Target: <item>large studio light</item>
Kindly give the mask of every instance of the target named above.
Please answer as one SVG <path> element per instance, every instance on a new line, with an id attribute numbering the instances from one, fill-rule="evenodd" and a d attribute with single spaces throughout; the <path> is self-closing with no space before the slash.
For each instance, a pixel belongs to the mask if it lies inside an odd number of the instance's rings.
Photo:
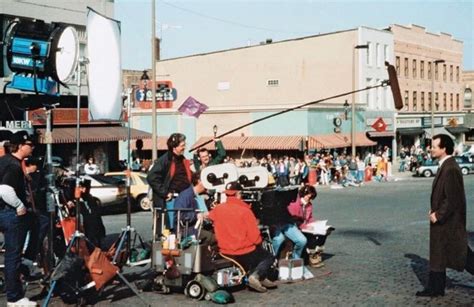
<path id="1" fill-rule="evenodd" d="M 52 95 L 57 94 L 57 82 L 63 85 L 71 79 L 75 71 L 77 65 L 79 52 L 79 42 L 76 30 L 71 26 L 65 24 L 57 23 L 48 24 L 41 20 L 15 20 L 9 24 L 5 37 L 7 62 L 9 67 L 15 74 L 9 87 L 25 91 L 33 91 L 37 93 L 51 94 Z"/>
<path id="2" fill-rule="evenodd" d="M 120 120 L 122 112 L 122 79 L 121 56 L 120 31 L 120 22 L 102 15 L 88 7 L 87 18 L 87 47 L 89 63 L 88 67 L 89 111 L 89 120 L 94 121 L 108 120 L 113 121 Z"/>

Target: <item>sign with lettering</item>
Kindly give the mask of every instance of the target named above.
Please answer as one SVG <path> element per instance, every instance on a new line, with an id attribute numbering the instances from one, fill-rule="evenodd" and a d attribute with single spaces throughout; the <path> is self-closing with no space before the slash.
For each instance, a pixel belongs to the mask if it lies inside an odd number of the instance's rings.
<path id="1" fill-rule="evenodd" d="M 33 134 L 33 125 L 31 121 L 17 120 L 8 120 L 4 121 L 0 121 L 0 130 L 7 130 L 13 133 L 24 130 L 28 132 L 29 134 Z"/>
<path id="2" fill-rule="evenodd" d="M 421 127 L 422 125 L 421 118 L 397 118 L 397 128 L 402 128 Z"/>
<path id="3" fill-rule="evenodd" d="M 157 108 L 172 108 L 174 102 L 177 98 L 177 91 L 175 87 L 174 89 L 171 81 L 156 81 L 156 94 Z M 139 87 L 134 89 L 133 97 L 136 107 L 148 109 L 151 108 L 151 103 L 153 99 L 152 88 L 152 81 L 149 80 L 141 83 Z"/>

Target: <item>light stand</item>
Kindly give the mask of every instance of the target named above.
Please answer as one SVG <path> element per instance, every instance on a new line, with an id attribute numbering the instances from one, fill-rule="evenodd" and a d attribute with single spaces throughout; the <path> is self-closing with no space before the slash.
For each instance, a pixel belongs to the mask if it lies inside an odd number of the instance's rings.
<path id="1" fill-rule="evenodd" d="M 112 260 L 112 263 L 116 264 L 119 256 L 124 244 L 126 243 L 126 252 L 128 260 L 130 266 L 140 265 L 145 264 L 151 261 L 150 259 L 146 260 L 146 261 L 132 264 L 131 253 L 132 239 L 132 233 L 134 233 L 134 241 L 135 243 L 137 236 L 143 249 L 145 245 L 141 236 L 137 233 L 135 229 L 131 227 L 131 208 L 132 204 L 131 191 L 131 126 L 131 93 L 133 92 L 133 88 L 127 89 L 127 123 L 128 127 L 127 132 L 128 132 L 127 141 L 127 161 L 126 180 L 127 202 L 127 208 L 126 227 L 121 229 L 121 233 L 118 238 L 119 243 L 116 250 L 115 254 Z M 143 73 L 146 75 L 146 72 Z M 146 90 L 145 93 L 146 96 Z"/>

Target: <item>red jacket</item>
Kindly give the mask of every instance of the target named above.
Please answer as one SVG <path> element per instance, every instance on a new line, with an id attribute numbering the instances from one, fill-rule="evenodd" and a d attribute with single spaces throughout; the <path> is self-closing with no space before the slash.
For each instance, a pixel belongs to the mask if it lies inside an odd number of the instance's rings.
<path id="1" fill-rule="evenodd" d="M 254 251 L 257 245 L 261 244 L 262 240 L 257 221 L 248 204 L 235 197 L 228 196 L 226 202 L 219 205 L 209 213 L 209 218 L 212 220 L 219 249 L 223 254 L 232 255 L 242 255 Z"/>
<path id="2" fill-rule="evenodd" d="M 294 217 L 302 221 L 302 222 L 299 226 L 300 230 L 306 228 L 308 224 L 314 221 L 312 213 L 313 209 L 312 207 L 312 203 L 310 201 L 308 204 L 304 205 L 303 204 L 300 197 L 298 197 L 296 201 L 291 203 L 288 207 L 288 211 L 292 217 Z"/>

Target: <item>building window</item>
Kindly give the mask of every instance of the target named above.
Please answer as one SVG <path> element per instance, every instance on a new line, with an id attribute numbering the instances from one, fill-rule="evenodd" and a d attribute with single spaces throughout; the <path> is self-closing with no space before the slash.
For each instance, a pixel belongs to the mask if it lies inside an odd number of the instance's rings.
<path id="1" fill-rule="evenodd" d="M 409 58 L 405 58 L 404 61 L 404 75 L 407 79 L 409 75 L 408 59 Z"/>
<path id="2" fill-rule="evenodd" d="M 449 110 L 447 108 L 447 94 L 445 93 L 443 93 L 443 107 L 445 111 Z"/>
<path id="3" fill-rule="evenodd" d="M 439 94 L 437 91 L 435 94 L 435 106 L 437 112 L 439 109 Z"/>
<path id="4" fill-rule="evenodd" d="M 432 78 L 432 62 L 428 62 L 428 79 L 431 80 Z"/>
<path id="5" fill-rule="evenodd" d="M 425 104 L 425 93 L 423 92 L 422 91 L 420 95 L 421 110 L 422 112 L 426 111 Z"/>
<path id="6" fill-rule="evenodd" d="M 466 88 L 464 92 L 464 108 L 471 108 L 472 106 L 472 90 L 470 88 Z"/>
<path id="7" fill-rule="evenodd" d="M 446 81 L 447 79 L 447 65 L 445 64 L 443 64 L 443 81 Z"/>
<path id="8" fill-rule="evenodd" d="M 453 82 L 453 65 L 450 65 L 450 81 Z"/>
<path id="9" fill-rule="evenodd" d="M 404 100 L 404 110 L 407 111 L 409 110 L 409 92 L 407 91 L 405 91 Z"/>
<path id="10" fill-rule="evenodd" d="M 398 56 L 396 56 L 396 64 L 395 62 L 396 66 L 397 76 L 400 76 L 400 57 Z"/>
<path id="11" fill-rule="evenodd" d="M 377 67 L 380 67 L 380 47 L 379 43 L 376 43 L 375 50 L 375 63 Z"/>
<path id="12" fill-rule="evenodd" d="M 416 78 L 417 76 L 417 63 L 416 59 L 413 59 L 412 64 L 412 72 L 413 78 Z"/>
<path id="13" fill-rule="evenodd" d="M 413 111 L 417 111 L 417 93 L 415 90 L 413 93 Z"/>
<path id="14" fill-rule="evenodd" d="M 389 47 L 388 45 L 384 45 L 384 60 L 388 62 L 389 62 Z"/>
<path id="15" fill-rule="evenodd" d="M 454 111 L 454 95 L 452 92 L 450 95 L 450 110 L 453 111 Z"/>
<path id="16" fill-rule="evenodd" d="M 366 93 L 366 97 L 367 105 L 370 107 L 368 108 L 372 108 L 371 100 L 372 92 L 374 90 L 367 90 Z M 367 78 L 366 81 L 366 87 L 370 87 L 372 82 L 372 80 L 371 78 Z"/>
<path id="17" fill-rule="evenodd" d="M 272 80 L 267 80 L 267 86 L 271 87 L 275 87 L 279 86 L 279 80 L 277 79 L 270 79 Z"/>
<path id="18" fill-rule="evenodd" d="M 456 66 L 456 82 L 459 82 L 459 73 L 460 71 L 459 66 Z"/>
<path id="19" fill-rule="evenodd" d="M 431 112 L 432 106 L 432 92 L 428 92 L 428 110 L 430 110 Z"/>
<path id="20" fill-rule="evenodd" d="M 366 54 L 366 64 L 370 66 L 371 64 L 371 58 L 370 60 L 372 50 L 371 49 L 371 45 L 373 45 L 369 42 L 367 42 L 368 47 L 369 46 L 367 51 Z"/>
<path id="21" fill-rule="evenodd" d="M 456 108 L 458 112 L 461 108 L 460 108 L 459 93 L 457 94 L 456 95 Z"/>
<path id="22" fill-rule="evenodd" d="M 437 82 L 438 78 L 438 65 L 439 64 L 435 63 L 435 79 Z"/>
<path id="23" fill-rule="evenodd" d="M 424 65 L 424 61 L 420 61 L 420 78 L 423 79 L 424 79 L 424 67 L 425 69 Z"/>

